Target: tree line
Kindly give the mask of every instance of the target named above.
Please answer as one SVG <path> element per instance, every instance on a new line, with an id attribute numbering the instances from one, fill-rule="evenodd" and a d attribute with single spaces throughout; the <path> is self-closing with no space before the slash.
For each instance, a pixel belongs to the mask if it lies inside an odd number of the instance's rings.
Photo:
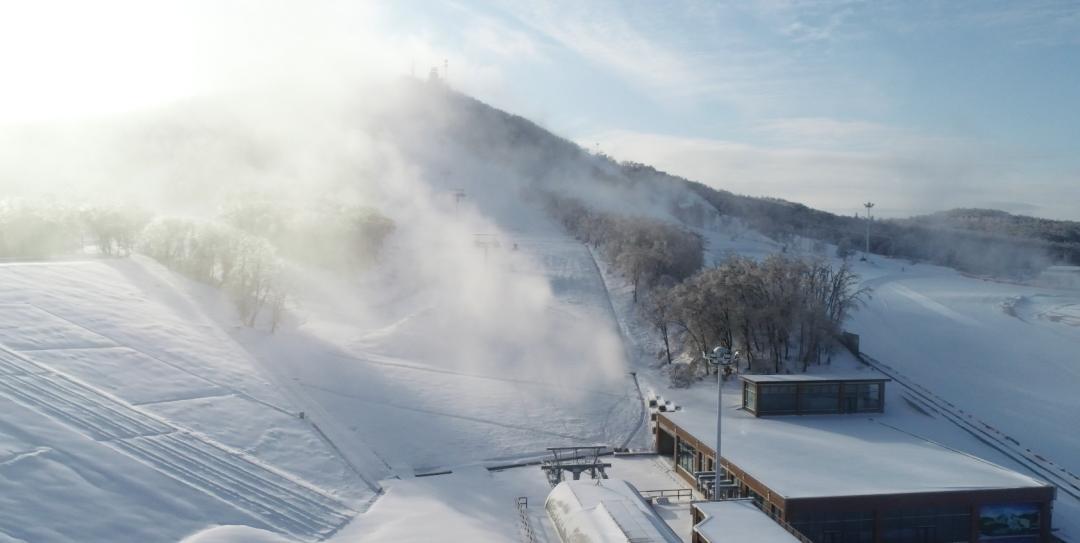
<path id="1" fill-rule="evenodd" d="M 396 229 L 394 222 L 373 208 L 330 201 L 320 201 L 304 205 L 290 205 L 274 200 L 254 197 L 235 200 L 224 206 L 217 215 L 221 222 L 268 241 L 288 259 L 326 269 L 347 273 L 361 270 L 376 259 L 386 240 Z"/>
<path id="2" fill-rule="evenodd" d="M 137 251 L 188 277 L 224 290 L 235 304 L 240 318 L 248 326 L 255 326 L 262 315 L 268 315 L 270 329 L 274 332 L 280 323 L 290 293 L 286 269 L 290 262 L 348 274 L 372 263 L 395 227 L 393 221 L 368 207 L 324 203 L 312 206 L 288 206 L 255 197 L 226 205 L 216 218 L 157 217 L 137 207 L 108 205 L 72 206 L 57 203 L 14 200 L 0 200 L 0 258 L 38 258 L 93 253 L 108 257 L 126 257 Z"/>
<path id="3" fill-rule="evenodd" d="M 655 285 L 676 283 L 690 276 L 703 266 L 704 242 L 699 235 L 670 223 L 641 216 L 630 216 L 604 212 L 591 208 L 579 199 L 548 194 L 546 202 L 548 211 L 559 220 L 570 233 L 599 252 L 605 260 L 626 277 L 633 284 L 633 296 L 635 303 L 641 291 Z"/>
<path id="4" fill-rule="evenodd" d="M 789 362 L 797 363 L 804 372 L 810 364 L 820 364 L 830 355 L 846 318 L 855 310 L 868 294 L 846 262 L 836 268 L 823 258 L 808 259 L 778 253 L 761 260 L 734 255 L 714 266 L 703 268 L 704 242 L 699 235 L 665 221 L 637 216 L 626 216 L 597 210 L 578 199 L 548 195 L 547 208 L 576 238 L 596 249 L 600 256 L 633 286 L 638 311 L 654 326 L 662 342 L 668 364 L 685 352 L 699 366 L 704 362 L 699 355 L 718 345 L 740 353 L 740 358 L 760 371 L 784 372 Z M 672 374 L 674 382 L 683 386 L 689 384 L 684 371 Z M 685 364 L 672 366 L 685 371 Z"/>
<path id="5" fill-rule="evenodd" d="M 663 337 L 668 362 L 672 360 L 671 335 L 681 334 L 684 343 L 695 352 L 706 352 L 716 345 L 741 353 L 741 358 L 752 366 L 761 360 L 772 363 L 771 371 L 782 372 L 785 361 L 796 361 L 804 372 L 811 363 L 819 364 L 831 351 L 845 319 L 862 301 L 869 292 L 858 287 L 858 278 L 845 263 L 835 268 L 823 259 L 808 259 L 776 254 L 759 261 L 733 254 L 717 266 L 702 269 L 686 280 L 670 288 L 653 290 L 644 307 L 645 314 Z"/>
<path id="6" fill-rule="evenodd" d="M 942 265 L 973 274 L 998 276 L 1022 279 L 1037 275 L 1044 268 L 1059 262 L 1080 264 L 1080 224 L 1012 216 L 1004 219 L 1002 212 L 959 210 L 935 215 L 906 219 L 872 220 L 869 252 L 886 256 Z M 722 214 L 740 218 L 749 226 L 780 242 L 799 236 L 827 241 L 836 245 L 840 256 L 864 250 L 867 218 L 834 214 L 780 199 L 743 196 L 672 176 L 702 197 Z"/>
<path id="7" fill-rule="evenodd" d="M 264 309 L 270 309 L 270 330 L 275 331 L 281 319 L 288 294 L 282 263 L 272 245 L 265 240 L 226 225 L 186 218 L 160 218 L 151 223 L 145 230 L 139 246 L 140 251 L 168 267 L 198 281 L 221 288 L 228 293 L 235 305 L 243 322 L 252 328 Z"/>
<path id="8" fill-rule="evenodd" d="M 140 208 L 105 205 L 92 205 L 74 206 L 51 202 L 40 202 L 12 199 L 0 200 L 0 257 L 15 258 L 43 258 L 92 250 L 106 256 L 125 256 L 134 251 L 140 233 L 152 215 Z"/>

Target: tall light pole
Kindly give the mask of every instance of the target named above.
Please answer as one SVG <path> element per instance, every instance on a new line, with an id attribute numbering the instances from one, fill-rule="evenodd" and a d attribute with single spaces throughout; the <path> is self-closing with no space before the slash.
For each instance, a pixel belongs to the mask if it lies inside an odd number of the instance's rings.
<path id="1" fill-rule="evenodd" d="M 867 209 L 866 226 L 866 234 L 865 255 L 868 256 L 870 252 L 870 229 L 871 217 L 870 212 L 871 208 L 873 208 L 875 204 L 871 202 L 867 202 L 862 205 Z"/>
<path id="2" fill-rule="evenodd" d="M 717 366 L 717 374 L 718 390 L 715 457 L 714 462 L 714 477 L 712 497 L 713 501 L 720 501 L 719 494 L 721 453 L 723 394 L 723 374 L 722 369 L 731 366 L 733 359 L 731 351 L 718 345 L 711 353 L 702 353 L 706 361 Z"/>

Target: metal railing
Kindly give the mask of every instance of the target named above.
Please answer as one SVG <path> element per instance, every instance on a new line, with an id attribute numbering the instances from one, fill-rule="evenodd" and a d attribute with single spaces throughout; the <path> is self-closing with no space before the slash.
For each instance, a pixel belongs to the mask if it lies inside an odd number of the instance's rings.
<path id="1" fill-rule="evenodd" d="M 532 528 L 528 512 L 528 498 L 524 496 L 516 498 L 516 503 L 519 514 L 520 526 L 522 537 L 524 543 L 537 543 L 536 536 Z"/>
<path id="2" fill-rule="evenodd" d="M 678 488 L 676 489 L 668 489 L 646 490 L 639 491 L 640 495 L 651 502 L 655 503 L 657 499 L 665 498 L 671 500 L 693 500 L 693 490 L 688 488 Z"/>

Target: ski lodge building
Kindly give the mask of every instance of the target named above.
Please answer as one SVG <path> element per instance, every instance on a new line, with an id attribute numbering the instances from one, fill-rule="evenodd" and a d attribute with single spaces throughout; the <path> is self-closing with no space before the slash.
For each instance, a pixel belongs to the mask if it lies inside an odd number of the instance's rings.
<path id="1" fill-rule="evenodd" d="M 845 416 L 771 416 L 776 415 L 883 412 L 885 379 L 868 378 L 865 373 L 855 377 L 825 377 L 806 375 L 742 375 L 742 400 L 739 407 L 725 401 L 721 467 L 726 480 L 716 486 L 726 497 L 749 497 L 758 507 L 801 540 L 816 543 L 917 543 L 1001 541 L 1011 543 L 1049 543 L 1055 488 L 1033 478 L 927 440 L 873 418 Z M 658 413 L 655 437 L 656 452 L 672 460 L 676 474 L 700 490 L 712 484 L 699 476 L 714 469 L 717 412 L 699 409 Z M 694 538 L 698 542 L 724 541 L 708 537 L 707 522 L 696 526 Z M 695 507 L 695 522 L 724 511 L 709 512 L 709 506 Z"/>

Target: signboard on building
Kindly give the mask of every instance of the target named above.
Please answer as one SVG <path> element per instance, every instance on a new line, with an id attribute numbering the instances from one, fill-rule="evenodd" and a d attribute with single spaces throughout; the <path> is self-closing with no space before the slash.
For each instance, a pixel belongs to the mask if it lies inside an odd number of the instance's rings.
<path id="1" fill-rule="evenodd" d="M 1022 543 L 1038 541 L 1040 533 L 1040 508 L 1038 503 L 1021 503 L 1019 504 L 1010 504 L 988 505 L 981 507 L 979 520 L 980 542 L 1011 543 Z"/>

